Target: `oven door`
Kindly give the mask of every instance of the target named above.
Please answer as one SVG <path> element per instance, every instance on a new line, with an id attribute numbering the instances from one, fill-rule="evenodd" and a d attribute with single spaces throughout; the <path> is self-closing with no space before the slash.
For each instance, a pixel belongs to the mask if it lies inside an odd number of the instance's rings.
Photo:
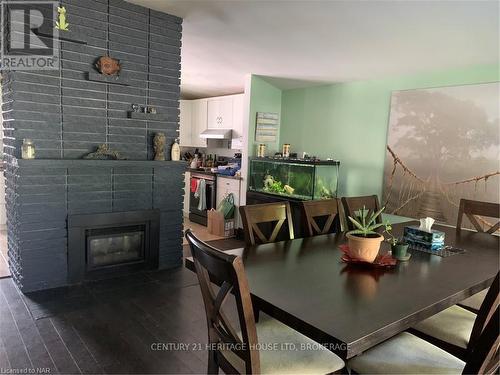
<path id="1" fill-rule="evenodd" d="M 198 207 L 200 202 L 200 197 L 195 197 L 196 193 L 190 190 L 190 197 L 189 204 L 190 208 L 189 217 L 191 221 L 207 226 L 207 211 L 213 208 L 215 209 L 216 201 L 216 188 L 215 179 L 209 179 L 201 177 L 193 177 L 191 178 L 199 180 L 201 179 L 205 180 L 205 191 L 206 207 L 200 210 Z"/>

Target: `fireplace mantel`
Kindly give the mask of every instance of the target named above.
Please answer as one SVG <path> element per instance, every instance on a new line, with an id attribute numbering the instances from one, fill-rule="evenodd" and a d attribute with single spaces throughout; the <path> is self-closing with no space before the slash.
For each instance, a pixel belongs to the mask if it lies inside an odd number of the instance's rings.
<path id="1" fill-rule="evenodd" d="M 158 167 L 181 166 L 186 166 L 186 161 L 165 161 L 143 160 L 99 160 L 77 159 L 34 159 L 30 160 L 20 159 L 13 159 L 11 163 L 19 167 L 46 167 L 48 166 L 53 168 L 76 167 L 118 167 L 129 166 L 142 167 L 140 166 L 149 167 Z"/>

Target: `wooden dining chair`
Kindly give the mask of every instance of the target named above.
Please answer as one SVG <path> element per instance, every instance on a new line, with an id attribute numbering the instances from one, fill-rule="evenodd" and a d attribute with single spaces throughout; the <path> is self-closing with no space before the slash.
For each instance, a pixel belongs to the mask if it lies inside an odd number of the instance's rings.
<path id="1" fill-rule="evenodd" d="M 340 224 L 338 204 L 338 199 L 326 199 L 324 200 L 314 200 L 302 202 L 302 211 L 306 226 L 308 235 L 311 236 L 330 233 L 335 233 L 340 231 Z"/>
<path id="2" fill-rule="evenodd" d="M 243 223 L 246 244 L 254 245 L 258 243 L 269 243 L 283 240 L 294 239 L 294 235 L 293 224 L 290 206 L 289 202 L 278 202 L 272 203 L 250 205 L 242 206 L 239 208 Z"/>
<path id="3" fill-rule="evenodd" d="M 440 347 L 458 357 L 464 359 L 468 356 L 474 347 L 481 333 L 499 304 L 499 276 L 498 272 L 495 278 L 489 289 L 477 315 L 461 307 L 456 305 L 442 311 L 424 320 L 413 326 L 410 332 Z"/>
<path id="4" fill-rule="evenodd" d="M 358 374 L 464 374 L 495 374 L 498 368 L 499 322 L 500 317 L 499 308 L 497 307 L 467 357 L 465 362 L 442 349 L 408 332 L 401 333 L 390 339 L 385 341 L 360 355 L 351 359 L 347 366 Z"/>
<path id="5" fill-rule="evenodd" d="M 488 202 L 484 202 L 465 199 L 461 199 L 460 202 L 456 228 L 459 232 L 461 229 L 464 215 L 468 218 L 471 223 L 478 232 L 485 232 L 489 234 L 494 234 L 500 229 L 500 220 L 495 224 L 487 224 L 483 218 L 489 218 L 500 219 L 500 204 Z M 463 307 L 477 314 L 488 290 L 484 290 L 460 302 L 459 306 Z"/>
<path id="6" fill-rule="evenodd" d="M 314 341 L 272 318 L 261 319 L 259 323 L 255 322 L 249 286 L 241 257 L 224 253 L 199 240 L 189 229 L 186 233 L 186 238 L 190 246 L 205 308 L 208 330 L 208 374 L 218 373 L 221 368 L 226 374 L 285 374 L 295 373 L 326 374 L 340 371 L 346 366 L 342 359 Z M 234 295 L 237 317 L 238 331 L 223 310 L 230 294 Z M 215 289 L 210 280 L 216 282 L 221 288 Z"/>
<path id="7" fill-rule="evenodd" d="M 488 218 L 500 219 L 500 204 L 496 203 L 477 201 L 465 199 L 461 199 L 460 202 L 458 215 L 456 229 L 461 230 L 464 215 L 468 218 L 471 223 L 478 232 L 485 232 L 489 234 L 493 234 L 500 230 L 500 220 L 495 224 L 486 223 L 483 217 Z M 479 222 L 482 221 L 482 224 Z"/>
<path id="8" fill-rule="evenodd" d="M 355 212 L 365 207 L 367 209 L 371 212 L 377 212 L 380 208 L 379 200 L 377 195 L 372 195 L 370 196 L 346 197 L 342 197 L 341 200 L 346 220 L 347 228 L 351 230 L 355 229 L 353 224 L 346 218 L 350 216 L 354 218 L 356 216 Z M 380 214 L 376 219 L 376 223 L 382 223 L 382 218 Z"/>

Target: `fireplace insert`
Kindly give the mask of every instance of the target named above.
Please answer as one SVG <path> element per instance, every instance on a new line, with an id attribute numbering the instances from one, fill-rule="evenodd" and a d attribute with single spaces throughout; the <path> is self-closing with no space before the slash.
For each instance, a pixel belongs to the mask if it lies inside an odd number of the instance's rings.
<path id="1" fill-rule="evenodd" d="M 117 276 L 145 269 L 154 269 L 158 267 L 159 221 L 159 212 L 155 210 L 146 210 L 144 211 L 136 211 L 82 215 L 72 215 L 68 217 L 68 278 L 70 283 L 76 283 L 88 279 L 97 279 Z"/>

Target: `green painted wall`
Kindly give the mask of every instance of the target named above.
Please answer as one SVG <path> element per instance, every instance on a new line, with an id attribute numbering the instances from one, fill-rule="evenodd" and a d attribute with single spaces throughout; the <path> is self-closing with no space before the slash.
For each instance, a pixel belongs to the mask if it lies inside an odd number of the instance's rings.
<path id="1" fill-rule="evenodd" d="M 249 156 L 255 156 L 257 152 L 257 147 L 258 143 L 255 142 L 255 134 L 256 112 L 271 112 L 278 113 L 281 119 L 282 91 L 274 86 L 267 82 L 263 78 L 256 75 L 252 75 L 251 80 L 251 89 L 249 117 L 249 133 L 248 138 Z M 267 154 L 271 155 L 278 150 L 280 145 L 279 140 L 273 144 L 267 144 Z"/>
<path id="2" fill-rule="evenodd" d="M 282 92 L 280 142 L 292 144 L 292 151 L 300 154 L 304 151 L 322 158 L 331 157 L 341 160 L 339 192 L 339 196 L 378 194 L 382 193 L 384 163 L 390 105 L 391 91 L 410 89 L 458 85 L 499 81 L 499 66 L 480 66 L 470 68 L 453 70 L 380 80 L 350 82 L 303 89 L 286 90 Z"/>

